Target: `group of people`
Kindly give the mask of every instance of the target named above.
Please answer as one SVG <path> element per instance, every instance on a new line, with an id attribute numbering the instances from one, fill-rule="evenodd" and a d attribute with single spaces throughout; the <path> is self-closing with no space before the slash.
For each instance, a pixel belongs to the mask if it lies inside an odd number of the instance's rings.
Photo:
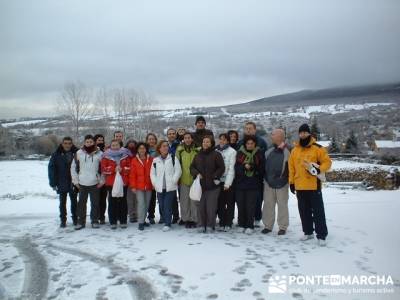
<path id="1" fill-rule="evenodd" d="M 90 195 L 90 218 L 93 229 L 105 223 L 105 213 L 108 205 L 108 220 L 112 229 L 127 228 L 127 223 L 138 223 L 138 229 L 143 230 L 155 222 L 155 211 L 157 201 L 160 218 L 158 223 L 163 224 L 163 231 L 169 231 L 173 223 L 183 225 L 187 228 L 198 228 L 200 232 L 227 231 L 232 230 L 236 203 L 238 212 L 237 231 L 250 234 L 263 223 L 262 234 L 272 233 L 276 218 L 279 229 L 277 235 L 285 235 L 289 224 L 288 202 L 289 192 L 296 193 L 303 232 L 302 241 L 314 238 L 314 230 L 321 246 L 326 245 L 327 229 L 321 187 L 324 173 L 331 168 L 331 160 L 326 150 L 317 143 L 306 123 L 299 127 L 299 138 L 292 148 L 287 144 L 284 130 L 279 128 L 272 131 L 271 136 L 272 145 L 268 148 L 266 141 L 257 134 L 256 123 L 250 122 L 245 123 L 243 138 L 239 140 L 239 133 L 234 130 L 219 134 L 217 145 L 212 131 L 206 128 L 206 119 L 199 115 L 195 122 L 196 131 L 168 128 L 165 139 L 159 140 L 154 133 L 149 133 L 144 141 L 127 140 L 125 144 L 122 131 L 116 131 L 110 144 L 106 146 L 104 135 L 86 135 L 81 149 L 75 147 L 70 137 L 64 137 L 60 145 L 50 158 L 48 169 L 50 186 L 60 195 L 60 227 L 66 227 L 67 215 L 66 203 L 68 194 L 71 202 L 71 217 L 76 230 L 85 229 L 87 201 Z M 200 201 L 191 199 L 190 189 L 197 178 L 202 189 Z M 123 188 L 120 193 L 116 193 L 117 186 Z"/>

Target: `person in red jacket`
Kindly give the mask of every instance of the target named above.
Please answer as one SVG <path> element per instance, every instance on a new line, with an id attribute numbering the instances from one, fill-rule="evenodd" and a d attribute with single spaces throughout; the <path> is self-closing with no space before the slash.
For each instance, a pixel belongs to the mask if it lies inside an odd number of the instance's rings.
<path id="1" fill-rule="evenodd" d="M 146 143 L 139 142 L 136 147 L 137 153 L 136 157 L 132 158 L 131 165 L 129 180 L 129 185 L 131 189 L 136 195 L 137 201 L 137 205 L 138 229 L 143 231 L 145 226 L 149 226 L 149 224 L 145 222 L 145 220 L 149 206 L 152 195 L 152 190 L 153 188 L 150 177 L 150 171 L 153 161 L 153 157 L 150 156 L 148 146 Z"/>
<path id="2" fill-rule="evenodd" d="M 119 140 L 114 139 L 111 143 L 110 148 L 106 150 L 101 161 L 101 173 L 105 180 L 105 186 L 107 187 L 108 195 L 108 213 L 111 229 L 116 229 L 118 220 L 121 228 L 127 228 L 127 201 L 126 199 L 127 187 L 129 183 L 129 178 L 131 162 L 127 149 L 120 146 Z M 121 175 L 123 181 L 124 187 L 123 197 L 112 197 L 112 191 L 117 172 Z"/>

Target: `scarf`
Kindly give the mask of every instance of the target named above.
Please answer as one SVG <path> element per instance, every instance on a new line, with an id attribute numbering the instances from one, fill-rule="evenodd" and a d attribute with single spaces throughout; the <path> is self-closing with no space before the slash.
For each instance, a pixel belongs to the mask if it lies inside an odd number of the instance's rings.
<path id="1" fill-rule="evenodd" d="M 287 145 L 285 142 L 282 142 L 282 143 L 278 145 L 274 144 L 274 147 L 275 149 L 284 150 L 285 147 L 286 149 Z"/>
<path id="2" fill-rule="evenodd" d="M 185 151 L 190 153 L 192 150 L 196 148 L 194 144 L 192 143 L 191 145 L 187 145 L 184 143 L 182 144 Z"/>
<path id="3" fill-rule="evenodd" d="M 217 150 L 221 152 L 227 149 L 230 145 L 229 144 L 225 144 L 225 145 L 221 147 L 219 144 L 216 148 L 216 150 Z"/>
<path id="4" fill-rule="evenodd" d="M 307 147 L 309 144 L 311 139 L 311 135 L 308 136 L 308 137 L 304 139 L 300 139 L 299 142 L 299 144 L 303 147 Z"/>
<path id="5" fill-rule="evenodd" d="M 201 148 L 201 152 L 207 155 L 213 151 L 214 151 L 214 147 L 212 146 L 209 148 L 205 149 Z"/>
<path id="6" fill-rule="evenodd" d="M 83 146 L 83 149 L 87 152 L 85 153 L 90 154 L 96 150 L 97 150 L 97 146 L 95 145 L 94 145 L 87 147 L 88 146 Z"/>
<path id="7" fill-rule="evenodd" d="M 130 151 L 125 148 L 121 148 L 117 150 L 108 149 L 104 154 L 103 157 L 105 157 L 110 158 L 118 163 L 121 159 L 123 157 L 129 154 L 126 152 Z"/>
<path id="8" fill-rule="evenodd" d="M 100 150 L 104 152 L 105 146 L 105 144 L 103 143 L 98 143 L 97 146 Z"/>
<path id="9" fill-rule="evenodd" d="M 137 153 L 136 150 L 136 146 L 130 146 L 126 149 L 128 149 L 128 155 L 131 157 L 135 157 Z"/>
<path id="10" fill-rule="evenodd" d="M 252 165 L 254 164 L 254 158 L 259 148 L 257 147 L 250 152 L 251 151 L 246 150 L 246 149 L 243 144 L 240 148 L 240 150 L 245 156 L 243 163 L 243 165 L 247 164 Z M 249 170 L 245 169 L 245 175 L 248 177 L 253 177 L 254 175 L 254 168 L 253 170 Z"/>

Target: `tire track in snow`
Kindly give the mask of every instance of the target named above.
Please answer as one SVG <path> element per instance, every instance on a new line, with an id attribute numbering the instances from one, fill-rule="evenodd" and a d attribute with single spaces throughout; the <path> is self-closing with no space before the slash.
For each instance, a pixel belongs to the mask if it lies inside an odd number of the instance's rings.
<path id="1" fill-rule="evenodd" d="M 76 249 L 75 249 L 50 243 L 43 246 L 54 249 L 82 258 L 91 262 L 97 264 L 110 270 L 112 276 L 120 278 L 128 286 L 131 293 L 133 299 L 150 300 L 156 298 L 156 293 L 153 288 L 151 284 L 144 278 L 140 276 L 135 274 L 138 271 L 131 270 L 127 267 L 119 265 L 114 263 L 112 257 L 103 257 L 99 256 Z"/>
<path id="2" fill-rule="evenodd" d="M 36 245 L 32 243 L 29 237 L 23 237 L 15 239 L 0 239 L 0 243 L 8 243 L 13 244 L 23 259 L 25 266 L 25 276 L 20 298 L 23 299 L 41 299 L 45 298 L 47 292 L 48 286 L 48 281 L 49 277 L 47 267 L 47 262 L 38 250 Z M 3 287 L 3 290 L 0 295 L 6 293 Z"/>

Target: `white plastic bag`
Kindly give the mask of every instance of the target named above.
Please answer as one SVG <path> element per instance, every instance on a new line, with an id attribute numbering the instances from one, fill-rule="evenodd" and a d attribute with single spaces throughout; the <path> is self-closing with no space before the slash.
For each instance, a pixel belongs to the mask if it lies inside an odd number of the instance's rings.
<path id="1" fill-rule="evenodd" d="M 190 188 L 190 192 L 189 195 L 190 199 L 196 201 L 200 201 L 202 194 L 202 189 L 200 183 L 200 178 L 201 177 L 197 176 Z"/>
<path id="2" fill-rule="evenodd" d="M 117 172 L 115 178 L 112 190 L 112 197 L 123 197 L 124 195 L 124 185 L 123 180 L 119 172 Z"/>

